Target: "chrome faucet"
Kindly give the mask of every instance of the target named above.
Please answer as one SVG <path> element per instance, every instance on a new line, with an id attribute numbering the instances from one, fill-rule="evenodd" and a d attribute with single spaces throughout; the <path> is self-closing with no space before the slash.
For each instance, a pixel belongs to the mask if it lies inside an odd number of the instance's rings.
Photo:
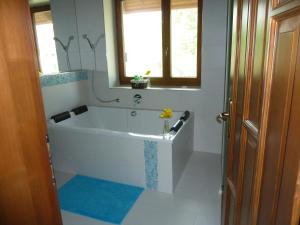
<path id="1" fill-rule="evenodd" d="M 142 96 L 140 94 L 136 94 L 133 96 L 133 100 L 135 105 L 140 104 L 142 100 Z"/>

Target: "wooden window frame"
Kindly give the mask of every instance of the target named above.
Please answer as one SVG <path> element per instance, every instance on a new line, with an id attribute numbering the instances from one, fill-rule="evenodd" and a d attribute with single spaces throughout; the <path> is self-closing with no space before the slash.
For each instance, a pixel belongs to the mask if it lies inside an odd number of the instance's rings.
<path id="1" fill-rule="evenodd" d="M 38 68 L 41 73 L 41 67 L 39 55 L 38 45 L 37 38 L 37 34 L 35 21 L 34 14 L 36 13 L 48 11 L 51 11 L 51 7 L 50 4 L 46 4 L 48 5 L 44 5 L 38 6 L 30 7 L 30 12 L 31 16 L 32 24 L 34 35 L 33 35 L 34 37 L 36 57 L 36 60 L 38 64 Z"/>
<path id="2" fill-rule="evenodd" d="M 198 16 L 197 55 L 197 78 L 177 78 L 171 77 L 171 0 L 162 0 L 162 50 L 163 72 L 163 78 L 151 78 L 151 84 L 155 85 L 166 86 L 201 86 L 201 58 L 202 36 L 202 0 L 198 0 Z M 131 77 L 126 77 L 125 71 L 124 52 L 123 22 L 122 19 L 122 0 L 115 0 L 116 25 L 117 43 L 118 50 L 117 53 L 120 85 L 126 85 L 130 84 Z"/>

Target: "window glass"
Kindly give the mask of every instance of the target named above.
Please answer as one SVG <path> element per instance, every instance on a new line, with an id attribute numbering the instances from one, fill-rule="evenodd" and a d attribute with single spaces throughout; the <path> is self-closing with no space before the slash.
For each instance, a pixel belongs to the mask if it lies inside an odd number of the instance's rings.
<path id="1" fill-rule="evenodd" d="M 127 0 L 122 2 L 123 37 L 124 47 L 124 55 L 125 73 L 126 77 L 131 77 L 135 75 L 143 75 L 147 70 L 151 70 L 150 77 L 162 77 L 162 22 L 161 1 L 156 0 L 152 1 L 147 1 Z"/>
<path id="2" fill-rule="evenodd" d="M 36 32 L 36 47 L 37 45 L 39 59 L 40 69 L 43 74 L 48 74 L 55 73 L 59 72 L 58 65 L 56 49 L 54 38 L 53 22 L 52 21 L 51 11 L 43 11 L 41 12 L 35 12 L 33 15 L 35 34 Z"/>
<path id="3" fill-rule="evenodd" d="M 197 50 L 198 28 L 198 1 L 190 0 L 186 1 L 178 0 L 171 0 L 171 76 L 178 78 L 193 78 L 197 77 Z"/>
<path id="4" fill-rule="evenodd" d="M 130 84 L 131 80 L 134 75 L 144 75 L 146 71 L 151 71 L 151 84 L 157 85 L 176 86 L 199 86 L 201 79 L 200 70 L 201 72 L 201 32 L 202 0 L 172 0 L 168 1 L 156 0 L 118 0 L 116 3 L 116 20 L 119 68 L 120 84 Z"/>

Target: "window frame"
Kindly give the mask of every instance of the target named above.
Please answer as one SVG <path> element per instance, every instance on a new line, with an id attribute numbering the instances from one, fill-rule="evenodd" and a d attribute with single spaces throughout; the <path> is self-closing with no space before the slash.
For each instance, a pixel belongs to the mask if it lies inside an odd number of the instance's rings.
<path id="1" fill-rule="evenodd" d="M 45 4 L 47 5 L 43 5 L 30 7 L 30 11 L 32 23 L 32 26 L 34 35 L 34 40 L 36 55 L 36 59 L 38 66 L 39 71 L 42 72 L 41 68 L 41 64 L 40 59 L 38 47 L 37 36 L 36 26 L 34 14 L 36 13 L 48 11 L 51 11 L 51 7 L 50 4 Z"/>
<path id="2" fill-rule="evenodd" d="M 202 0 L 198 0 L 198 14 L 197 49 L 197 77 L 193 78 L 176 78 L 171 76 L 171 0 L 161 0 L 162 2 L 161 6 L 162 12 L 162 51 L 163 73 L 163 77 L 159 78 L 151 78 L 151 84 L 161 86 L 201 86 L 201 65 L 202 33 Z M 131 77 L 126 77 L 125 73 L 124 50 L 123 24 L 122 15 L 122 0 L 115 0 L 115 7 L 116 29 L 116 38 L 118 50 L 117 51 L 118 66 L 119 72 L 119 80 L 121 85 L 126 85 L 130 84 Z"/>

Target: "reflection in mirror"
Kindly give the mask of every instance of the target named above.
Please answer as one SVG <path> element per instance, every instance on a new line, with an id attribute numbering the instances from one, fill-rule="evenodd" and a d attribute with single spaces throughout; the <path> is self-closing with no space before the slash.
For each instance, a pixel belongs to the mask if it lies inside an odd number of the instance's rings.
<path id="1" fill-rule="evenodd" d="M 59 72 L 57 56 L 56 48 L 54 38 L 54 34 L 52 17 L 50 7 L 48 6 L 39 6 L 37 7 L 32 7 L 31 9 L 33 25 L 33 29 L 35 33 L 35 37 L 38 59 L 40 72 L 43 74 L 50 74 Z"/>
<path id="2" fill-rule="evenodd" d="M 71 67 L 69 55 L 69 51 L 70 45 L 72 40 L 74 40 L 74 36 L 72 35 L 73 36 L 69 36 L 68 41 L 65 45 L 58 37 L 54 37 L 54 39 L 57 43 L 58 42 L 65 52 L 66 55 L 66 59 L 68 70 L 71 71 Z"/>

